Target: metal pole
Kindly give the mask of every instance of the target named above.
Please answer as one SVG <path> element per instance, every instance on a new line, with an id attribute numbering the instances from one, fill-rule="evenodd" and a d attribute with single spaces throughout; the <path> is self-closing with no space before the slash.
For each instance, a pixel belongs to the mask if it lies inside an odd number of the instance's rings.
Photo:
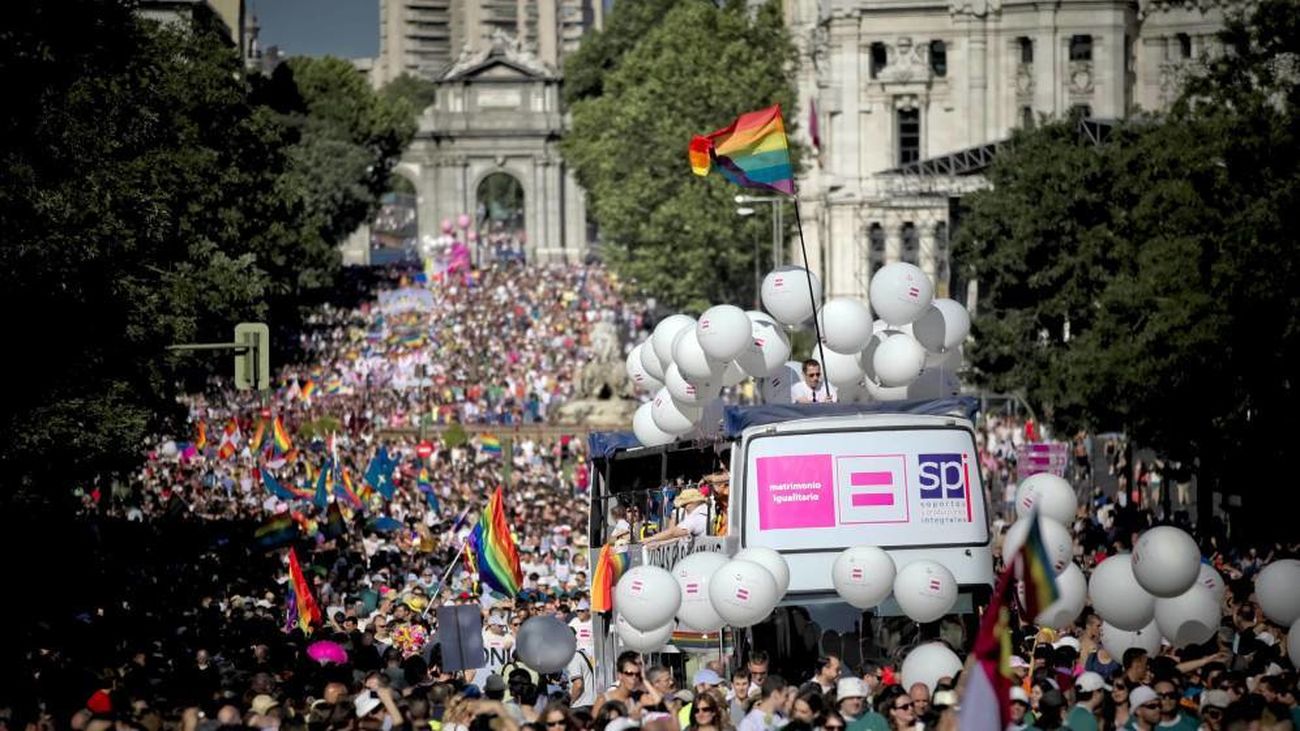
<path id="1" fill-rule="evenodd" d="M 761 310 L 761 278 L 759 238 L 755 230 L 753 237 L 754 277 L 754 293 L 753 306 L 756 311 Z"/>
<path id="2" fill-rule="evenodd" d="M 772 202 L 772 245 L 773 267 L 776 268 L 780 266 L 782 262 L 780 254 L 777 215 L 776 203 Z"/>
<path id="3" fill-rule="evenodd" d="M 777 199 L 774 204 L 776 206 L 777 226 L 777 236 L 776 243 L 778 250 L 780 259 L 784 261 L 784 245 L 783 241 L 784 225 L 784 217 L 783 200 Z"/>

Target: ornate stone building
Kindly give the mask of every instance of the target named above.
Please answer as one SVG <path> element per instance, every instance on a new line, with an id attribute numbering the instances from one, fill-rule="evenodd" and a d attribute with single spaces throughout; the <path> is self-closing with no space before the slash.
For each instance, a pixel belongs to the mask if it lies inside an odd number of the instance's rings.
<path id="1" fill-rule="evenodd" d="M 913 261 L 937 279 L 938 291 L 946 293 L 953 278 L 947 243 L 958 224 L 958 197 L 987 185 L 981 173 L 1013 129 L 1077 111 L 1093 119 L 1116 119 L 1141 110 L 1163 110 L 1177 94 L 1179 76 L 1203 53 L 1210 52 L 1223 15 L 1212 4 L 1065 0 L 1048 4 L 1002 0 L 787 0 L 787 18 L 802 53 L 799 75 L 800 133 L 808 143 L 810 101 L 815 102 L 822 148 L 799 183 L 811 264 L 823 277 L 829 295 L 865 295 L 871 273 L 882 264 L 896 260 Z"/>

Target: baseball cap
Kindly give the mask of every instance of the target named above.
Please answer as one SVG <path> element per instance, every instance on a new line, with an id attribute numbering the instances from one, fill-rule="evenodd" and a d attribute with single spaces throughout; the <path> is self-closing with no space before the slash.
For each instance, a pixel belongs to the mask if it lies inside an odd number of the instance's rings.
<path id="1" fill-rule="evenodd" d="M 1133 689 L 1130 693 L 1129 703 L 1131 712 L 1142 706 L 1158 699 L 1158 694 L 1149 686 L 1143 685 Z"/>
<path id="2" fill-rule="evenodd" d="M 586 611 L 591 609 L 590 602 L 585 598 L 578 601 L 576 608 L 579 611 Z"/>
<path id="3" fill-rule="evenodd" d="M 1075 650 L 1076 652 L 1080 650 L 1080 644 L 1077 638 L 1070 636 L 1063 636 L 1052 644 L 1053 648 L 1069 647 Z"/>
<path id="4" fill-rule="evenodd" d="M 671 697 L 688 704 L 693 703 L 694 699 L 694 694 L 691 690 L 683 689 L 675 692 Z"/>
<path id="5" fill-rule="evenodd" d="M 498 674 L 493 674 L 489 675 L 483 687 L 484 690 L 488 692 L 500 692 L 506 690 L 506 685 L 504 679 Z"/>
<path id="6" fill-rule="evenodd" d="M 364 691 L 354 698 L 355 713 L 359 719 L 368 715 L 382 704 L 376 693 L 372 691 Z"/>
<path id="7" fill-rule="evenodd" d="M 956 706 L 958 701 L 957 693 L 953 690 L 941 690 L 934 694 L 930 705 L 937 710 L 950 707 Z"/>
<path id="8" fill-rule="evenodd" d="M 1075 682 L 1075 687 L 1079 690 L 1087 692 L 1092 692 L 1103 688 L 1109 690 L 1110 686 L 1106 683 L 1099 673 L 1088 671 L 1081 674 Z"/>
<path id="9" fill-rule="evenodd" d="M 254 697 L 250 705 L 250 709 L 255 713 L 259 715 L 265 715 L 270 709 L 279 705 L 278 701 L 270 695 L 264 694 L 260 694 Z"/>
<path id="10" fill-rule="evenodd" d="M 1231 699 L 1227 691 L 1218 689 L 1213 689 L 1205 692 L 1201 698 L 1201 708 L 1215 707 L 1225 709 L 1230 705 Z"/>
<path id="11" fill-rule="evenodd" d="M 859 678 L 855 677 L 845 677 L 838 680 L 836 688 L 836 696 L 838 700 L 842 700 L 850 698 L 865 698 L 866 694 L 863 681 Z"/>
<path id="12" fill-rule="evenodd" d="M 1017 685 L 1010 688 L 1010 698 L 1011 702 L 1019 702 L 1029 706 L 1030 703 L 1029 698 L 1027 693 L 1023 687 Z"/>
<path id="13" fill-rule="evenodd" d="M 1018 656 L 1012 656 L 1010 660 L 1010 667 L 1013 669 L 1027 669 L 1030 667 L 1027 661 L 1023 658 L 1017 655 Z"/>
<path id="14" fill-rule="evenodd" d="M 716 686 L 721 684 L 721 679 L 716 672 L 708 668 L 703 668 L 695 673 L 693 680 L 693 686 L 703 685 Z"/>
<path id="15" fill-rule="evenodd" d="M 634 729 L 639 728 L 638 722 L 626 717 L 619 717 L 609 722 L 606 726 L 606 731 L 628 731 L 628 729 Z"/>

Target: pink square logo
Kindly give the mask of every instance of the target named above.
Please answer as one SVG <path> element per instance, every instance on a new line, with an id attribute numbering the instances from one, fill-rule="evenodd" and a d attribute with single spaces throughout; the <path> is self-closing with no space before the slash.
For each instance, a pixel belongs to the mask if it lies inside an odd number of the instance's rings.
<path id="1" fill-rule="evenodd" d="M 834 471 L 831 454 L 763 457 L 756 460 L 759 524 L 759 530 L 778 530 L 827 527 L 836 526 Z"/>

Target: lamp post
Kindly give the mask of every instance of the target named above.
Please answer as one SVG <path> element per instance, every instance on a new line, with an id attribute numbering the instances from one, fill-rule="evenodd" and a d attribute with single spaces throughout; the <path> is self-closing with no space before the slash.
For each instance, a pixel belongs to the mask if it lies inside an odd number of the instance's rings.
<path id="1" fill-rule="evenodd" d="M 785 199 L 779 196 L 763 197 L 739 194 L 734 197 L 735 204 L 742 206 L 759 203 L 767 203 L 773 206 L 772 231 L 773 268 L 780 267 L 784 259 L 781 233 L 783 226 L 783 204 Z"/>
<path id="2" fill-rule="evenodd" d="M 758 238 L 756 232 L 753 239 L 754 285 L 754 310 L 761 310 L 761 275 L 759 251 Z M 736 213 L 742 217 L 748 217 L 756 214 L 756 209 L 745 206 L 741 206 L 736 208 Z"/>

